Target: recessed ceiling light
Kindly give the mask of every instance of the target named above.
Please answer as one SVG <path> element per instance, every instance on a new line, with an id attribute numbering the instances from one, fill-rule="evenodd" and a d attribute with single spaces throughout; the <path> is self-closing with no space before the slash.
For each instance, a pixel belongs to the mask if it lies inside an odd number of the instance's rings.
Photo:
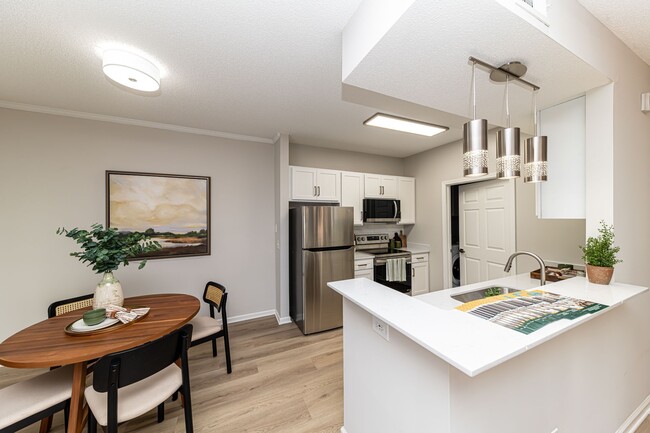
<path id="1" fill-rule="evenodd" d="M 364 125 L 374 126 L 378 127 L 427 136 L 433 136 L 448 130 L 450 128 L 442 126 L 400 117 L 381 113 L 377 113 L 365 121 Z"/>
<path id="2" fill-rule="evenodd" d="M 122 85 L 139 91 L 148 92 L 156 92 L 160 87 L 160 71 L 156 66 L 147 60 L 137 55 L 127 52 L 119 50 L 106 50 L 103 54 L 103 71 L 108 78 Z"/>

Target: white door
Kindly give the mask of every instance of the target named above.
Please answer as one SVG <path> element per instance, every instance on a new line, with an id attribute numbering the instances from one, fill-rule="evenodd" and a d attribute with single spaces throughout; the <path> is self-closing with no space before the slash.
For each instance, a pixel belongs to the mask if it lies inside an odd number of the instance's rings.
<path id="1" fill-rule="evenodd" d="M 363 225 L 363 218 L 362 214 L 363 210 L 364 186 L 364 177 L 363 173 L 345 172 L 341 172 L 341 206 L 350 206 L 354 207 L 354 214 L 353 221 L 354 225 Z"/>
<path id="2" fill-rule="evenodd" d="M 336 202 L 340 201 L 340 171 L 319 169 L 317 172 L 317 200 L 332 201 Z"/>
<path id="3" fill-rule="evenodd" d="M 372 174 L 364 174 L 364 194 L 366 198 L 382 198 L 381 191 L 382 193 L 381 180 L 381 176 Z"/>
<path id="4" fill-rule="evenodd" d="M 303 167 L 291 166 L 291 196 L 292 200 L 315 200 L 317 196 L 317 176 L 316 169 Z"/>
<path id="5" fill-rule="evenodd" d="M 401 212 L 401 219 L 399 224 L 415 224 L 415 179 L 407 177 L 398 177 L 398 199 L 400 200 Z"/>
<path id="6" fill-rule="evenodd" d="M 503 269 L 508 258 L 515 250 L 516 229 L 515 224 L 515 180 L 492 180 L 459 186 L 459 232 L 461 267 L 460 285 L 470 284 L 502 277 L 507 275 Z"/>

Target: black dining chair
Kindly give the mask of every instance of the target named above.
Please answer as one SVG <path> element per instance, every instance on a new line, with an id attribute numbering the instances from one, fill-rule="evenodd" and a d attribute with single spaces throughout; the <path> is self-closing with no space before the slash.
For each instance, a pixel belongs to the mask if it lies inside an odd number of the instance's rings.
<path id="1" fill-rule="evenodd" d="M 36 422 L 51 416 L 63 409 L 65 416 L 65 425 L 67 430 L 72 384 L 72 375 L 73 371 L 71 365 L 49 371 L 24 381 L 13 384 L 0 390 L 0 433 L 14 433 Z"/>
<path id="2" fill-rule="evenodd" d="M 134 348 L 104 356 L 96 362 L 93 375 L 93 385 L 86 388 L 85 397 L 89 408 L 88 433 L 96 433 L 98 424 L 106 426 L 108 433 L 117 433 L 118 424 L 135 418 L 156 407 L 158 408 L 158 423 L 164 419 L 164 401 L 180 389 L 183 397 L 186 433 L 193 432 L 192 412 L 187 351 L 190 346 L 193 327 L 189 324 L 159 339 Z M 180 367 L 176 364 L 180 359 Z"/>
<path id="3" fill-rule="evenodd" d="M 49 305 L 47 313 L 49 319 L 50 318 L 55 317 L 76 310 L 92 306 L 93 293 L 67 299 L 56 301 Z M 40 432 L 46 432 L 50 431 L 54 415 L 50 414 L 42 420 Z M 91 369 L 89 373 L 93 370 Z M 57 368 L 55 367 L 50 369 Z"/>
<path id="4" fill-rule="evenodd" d="M 48 318 L 55 317 L 69 312 L 88 307 L 92 307 L 93 293 L 67 299 L 57 301 L 51 304 L 48 308 Z"/>
<path id="5" fill-rule="evenodd" d="M 209 306 L 209 310 L 210 316 L 198 316 L 193 318 L 190 322 L 193 326 L 193 331 L 191 347 L 210 341 L 212 341 L 213 357 L 217 357 L 217 347 L 216 342 L 217 338 L 223 337 L 226 356 L 227 373 L 230 374 L 232 371 L 226 308 L 227 298 L 228 294 L 225 287 L 218 283 L 210 281 L 206 285 L 204 290 L 203 299 Z M 215 310 L 221 313 L 221 323 L 215 319 Z"/>

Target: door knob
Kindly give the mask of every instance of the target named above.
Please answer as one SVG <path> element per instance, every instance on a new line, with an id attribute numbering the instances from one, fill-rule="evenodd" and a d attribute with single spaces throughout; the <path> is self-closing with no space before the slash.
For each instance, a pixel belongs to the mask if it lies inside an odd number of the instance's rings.
<path id="1" fill-rule="evenodd" d="M 464 254 L 465 252 L 465 250 L 461 248 L 460 250 L 459 248 L 459 253 Z"/>

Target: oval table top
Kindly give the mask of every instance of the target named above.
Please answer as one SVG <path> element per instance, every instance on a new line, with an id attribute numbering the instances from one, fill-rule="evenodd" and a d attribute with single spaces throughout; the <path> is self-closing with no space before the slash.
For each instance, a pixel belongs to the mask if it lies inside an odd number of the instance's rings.
<path id="1" fill-rule="evenodd" d="M 107 354 L 135 347 L 168 334 L 191 320 L 199 312 L 200 302 L 195 296 L 181 294 L 158 294 L 133 297 L 125 299 L 125 305 L 135 307 L 151 307 L 148 315 L 138 321 L 108 332 L 85 335 L 67 335 L 64 330 L 66 326 L 79 319 L 88 308 L 78 310 L 45 320 L 22 330 L 10 337 L 0 344 L 0 364 L 16 368 L 39 368 L 57 366 L 81 362 L 99 358 Z"/>

